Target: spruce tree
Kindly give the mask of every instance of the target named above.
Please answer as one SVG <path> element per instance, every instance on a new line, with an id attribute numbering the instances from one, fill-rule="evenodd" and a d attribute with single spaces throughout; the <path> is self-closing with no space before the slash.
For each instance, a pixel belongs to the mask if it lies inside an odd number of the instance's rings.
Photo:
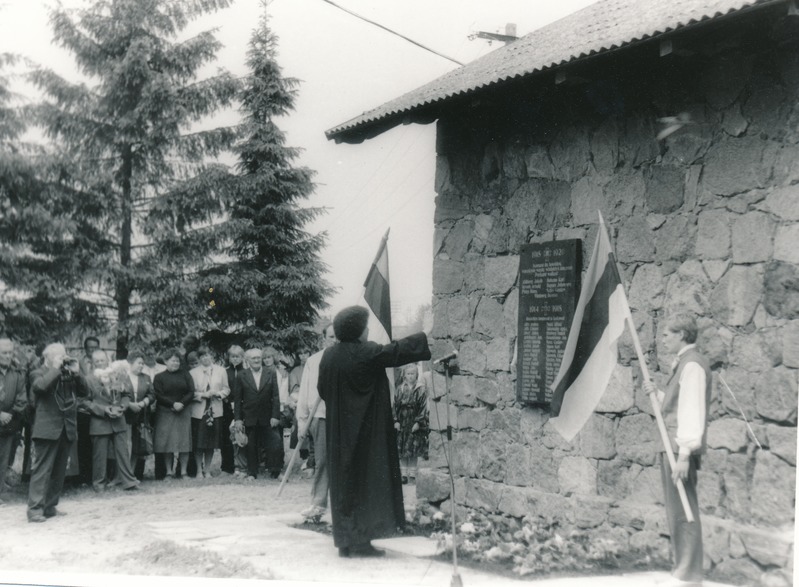
<path id="1" fill-rule="evenodd" d="M 231 0 L 96 0 L 88 9 L 69 12 L 59 7 L 50 14 L 56 42 L 71 52 L 87 83 L 74 83 L 45 68 L 37 69 L 31 78 L 47 96 L 36 110 L 37 121 L 54 142 L 61 161 L 55 187 L 71 221 L 51 231 L 67 243 L 61 255 L 71 276 L 59 293 L 63 298 L 84 306 L 84 315 L 103 318 L 116 330 L 118 355 L 125 356 L 129 340 L 133 343 L 167 337 L 173 340 L 208 323 L 202 298 L 195 295 L 194 306 L 186 306 L 181 292 L 187 279 L 197 275 L 225 243 L 225 233 L 212 225 L 225 209 L 224 181 L 228 173 L 223 166 L 207 163 L 234 143 L 235 128 L 195 129 L 206 117 L 233 103 L 239 82 L 225 71 L 198 81 L 199 68 L 213 61 L 220 44 L 211 30 L 186 39 L 180 37 L 188 23 L 200 15 L 225 8 Z M 53 195 L 39 194 L 28 206 L 46 208 Z M 157 309 L 170 320 L 153 324 L 152 303 L 165 305 Z M 21 280 L 18 285 L 38 296 L 36 280 Z M 62 318 L 79 324 L 80 315 L 62 314 Z M 36 254 L 41 243 L 32 243 Z"/>
<path id="2" fill-rule="evenodd" d="M 238 157 L 236 175 L 229 177 L 226 188 L 233 195 L 228 213 L 229 260 L 221 263 L 207 274 L 204 291 L 209 313 L 224 331 L 235 333 L 244 343 L 270 344 L 292 351 L 314 339 L 313 326 L 332 289 L 322 276 L 326 269 L 319 255 L 324 245 L 324 235 L 312 235 L 304 227 L 323 210 L 300 206 L 314 190 L 312 170 L 293 164 L 302 151 L 286 145 L 285 133 L 276 125 L 276 118 L 289 114 L 294 108 L 298 83 L 296 79 L 283 76 L 277 61 L 277 39 L 269 28 L 265 13 L 258 26 L 253 30 L 247 52 L 248 75 L 240 95 L 242 122 L 239 128 L 241 138 L 234 149 Z"/>

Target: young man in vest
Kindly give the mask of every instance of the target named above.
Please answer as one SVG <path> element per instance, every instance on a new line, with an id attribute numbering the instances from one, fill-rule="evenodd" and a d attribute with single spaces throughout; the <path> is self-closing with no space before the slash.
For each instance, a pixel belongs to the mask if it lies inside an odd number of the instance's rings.
<path id="1" fill-rule="evenodd" d="M 664 391 L 657 390 L 651 382 L 643 385 L 648 394 L 656 390 L 676 461 L 676 466 L 672 471 L 666 458 L 661 458 L 662 481 L 674 563 L 671 584 L 685 587 L 701 585 L 703 556 L 702 533 L 697 495 L 697 471 L 700 465 L 700 456 L 706 452 L 707 415 L 709 410 L 711 383 L 711 374 L 708 360 L 696 350 L 697 326 L 694 316 L 678 313 L 667 320 L 661 338 L 665 352 L 675 356 L 672 366 L 672 373 Z M 686 518 L 676 486 L 678 479 L 683 482 L 694 521 L 689 523 Z"/>

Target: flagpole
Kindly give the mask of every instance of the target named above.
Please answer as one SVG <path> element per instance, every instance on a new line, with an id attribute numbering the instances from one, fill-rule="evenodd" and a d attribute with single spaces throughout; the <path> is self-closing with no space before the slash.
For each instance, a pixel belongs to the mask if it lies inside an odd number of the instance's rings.
<path id="1" fill-rule="evenodd" d="M 622 291 L 624 303 L 627 310 L 625 320 L 630 332 L 644 380 L 648 382 L 652 380 L 643 352 L 636 328 L 633 322 L 624 284 L 621 278 L 622 274 L 614 253 L 614 257 L 622 286 Z M 675 469 L 676 463 L 657 397 L 653 391 L 649 396 L 661 438 L 670 467 L 671 471 Z M 682 479 L 678 478 L 676 484 L 679 496 L 688 522 L 693 522 L 694 518 L 689 504 Z M 602 214 L 599 210 L 600 229 L 607 232 Z"/>

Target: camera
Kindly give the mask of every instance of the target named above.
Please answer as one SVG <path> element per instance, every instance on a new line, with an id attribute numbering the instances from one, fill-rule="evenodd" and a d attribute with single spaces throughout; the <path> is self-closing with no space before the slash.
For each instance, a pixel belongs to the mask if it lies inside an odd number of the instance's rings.
<path id="1" fill-rule="evenodd" d="M 73 368 L 78 365 L 78 359 L 71 357 L 66 357 L 63 361 L 60 368 L 62 375 L 66 377 L 72 377 L 74 374 Z"/>

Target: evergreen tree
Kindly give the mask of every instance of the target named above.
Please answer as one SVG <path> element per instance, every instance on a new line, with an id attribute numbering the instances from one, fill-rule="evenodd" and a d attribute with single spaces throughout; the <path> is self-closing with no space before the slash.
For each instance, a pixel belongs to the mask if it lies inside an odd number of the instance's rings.
<path id="1" fill-rule="evenodd" d="M 222 329 L 235 332 L 245 342 L 275 345 L 291 351 L 314 340 L 313 325 L 332 290 L 323 277 L 326 268 L 318 256 L 324 244 L 324 235 L 311 235 L 304 226 L 323 210 L 299 206 L 313 191 L 312 170 L 293 165 L 301 150 L 287 146 L 285 134 L 278 128 L 275 119 L 293 110 L 298 80 L 284 77 L 276 60 L 277 39 L 269 29 L 265 14 L 249 41 L 247 63 L 250 73 L 240 94 L 242 121 L 239 131 L 242 138 L 234 149 L 238 157 L 237 174 L 228 178 L 227 188 L 234 195 L 228 212 L 229 259 L 207 273 L 205 293 L 210 314 Z"/>
<path id="2" fill-rule="evenodd" d="M 128 342 L 168 335 L 174 340 L 208 322 L 200 295 L 191 306 L 169 304 L 185 300 L 176 294 L 187 276 L 196 275 L 225 243 L 225 231 L 214 229 L 213 222 L 224 210 L 226 197 L 223 186 L 227 173 L 223 166 L 205 164 L 234 143 L 234 128 L 195 130 L 203 119 L 233 102 L 239 83 L 225 71 L 198 82 L 197 70 L 213 60 L 220 45 L 211 30 L 183 40 L 178 36 L 195 17 L 227 7 L 231 0 L 96 0 L 87 10 L 67 11 L 59 7 L 50 14 L 56 41 L 72 53 L 80 70 L 94 85 L 67 82 L 51 70 L 39 69 L 31 76 L 47 97 L 36 110 L 37 119 L 57 147 L 61 161 L 56 178 L 59 195 L 55 200 L 65 204 L 67 221 L 51 229 L 55 241 L 29 243 L 34 255 L 45 255 L 55 246 L 69 276 L 58 294 L 82 308 L 84 313 L 61 314 L 63 320 L 79 323 L 82 317 L 104 318 L 117 334 L 117 353 L 126 355 Z M 39 295 L 41 284 L 29 275 L 18 277 L 17 286 Z M 149 304 L 161 304 L 170 321 L 152 324 Z M 28 204 L 33 209 L 49 207 L 54 195 L 41 193 Z"/>

